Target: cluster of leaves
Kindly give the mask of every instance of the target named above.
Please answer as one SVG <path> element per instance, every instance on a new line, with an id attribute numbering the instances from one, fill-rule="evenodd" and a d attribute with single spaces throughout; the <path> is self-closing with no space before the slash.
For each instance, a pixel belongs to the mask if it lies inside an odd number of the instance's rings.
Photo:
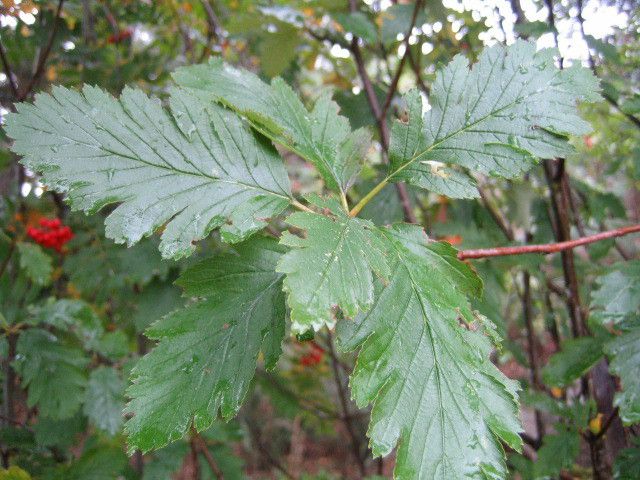
<path id="1" fill-rule="evenodd" d="M 534 304 L 539 330 L 554 332 L 560 351 L 550 356 L 540 376 L 551 397 L 535 382 L 502 373 L 512 364 L 534 368 L 511 330 L 520 327 L 511 275 L 524 268 L 531 276 L 535 296 L 550 281 L 543 270 L 558 272 L 559 265 L 525 257 L 467 264 L 457 260 L 457 250 L 437 237 L 466 248 L 502 244 L 505 238 L 479 200 L 478 181 L 493 188 L 513 227 L 521 227 L 534 241 L 553 242 L 553 225 L 538 182 L 537 159 L 572 156 L 570 137 L 583 136 L 584 171 L 597 168 L 610 153 L 616 158 L 606 171 L 637 179 L 633 134 L 624 120 L 612 119 L 604 106 L 575 108 L 600 99 L 598 83 L 589 71 L 576 65 L 558 70 L 554 50 L 539 50 L 528 41 L 483 49 L 477 35 L 485 27 L 467 12 L 454 12 L 465 24 L 458 35 L 452 28 L 452 11 L 434 4 L 415 12 L 411 3 L 346 12 L 342 1 L 300 2 L 300 7 L 232 1 L 212 2 L 101 2 L 100 9 L 68 2 L 59 32 L 74 45 L 60 50 L 45 75 L 48 81 L 65 84 L 17 105 L 3 129 L 33 184 L 62 193 L 72 208 L 94 215 L 67 217 L 75 237 L 57 254 L 27 240 L 38 219 L 11 219 L 8 212 L 25 212 L 24 198 L 0 207 L 8 227 L 0 238 L 0 307 L 4 392 L 13 377 L 24 392 L 24 411 L 14 407 L 15 419 L 2 419 L 0 445 L 15 467 L 0 474 L 39 478 L 140 478 L 140 456 L 129 462 L 124 452 L 144 452 L 144 479 L 168 478 L 185 468 L 206 479 L 220 476 L 196 450 L 201 438 L 224 478 L 242 478 L 243 464 L 228 445 L 241 439 L 264 451 L 256 424 L 262 423 L 263 404 L 254 394 L 267 396 L 279 414 L 326 435 L 335 429 L 319 418 L 349 419 L 349 411 L 333 412 L 323 381 L 328 362 L 341 373 L 337 354 L 355 362 L 349 382 L 354 403 L 371 414 L 367 433 L 373 457 L 396 453 L 396 478 L 506 478 L 513 469 L 526 479 L 552 478 L 575 466 L 583 440 L 600 435 L 603 419 L 593 399 L 567 393 L 605 358 L 621 384 L 614 401 L 626 426 L 640 423 L 640 328 L 640 266 L 636 260 L 597 270 L 591 294 L 591 335 L 569 340 L 568 319 L 552 297 Z M 416 65 L 430 84 L 393 98 L 388 155 L 380 156 L 366 92 L 360 92 L 352 62 L 329 54 L 330 47 L 350 48 L 349 34 L 368 55 L 396 50 L 400 43 L 416 60 L 426 56 L 431 64 L 448 64 L 438 71 Z M 637 115 L 637 95 L 625 88 L 634 52 L 617 51 L 605 42 L 587 37 L 591 50 L 606 59 L 614 72 L 602 91 L 626 115 Z M 586 177 L 570 181 L 588 229 L 625 219 L 623 203 Z M 24 25 L 2 37 L 18 79 L 28 76 L 40 32 Z M 536 439 L 536 462 L 522 454 L 521 405 L 556 420 L 553 431 Z M 429 234 L 420 226 L 406 224 L 393 184 L 405 184 Z M 632 445 L 615 460 L 615 478 L 637 478 L 638 447 Z M 614 242 L 603 242 L 575 261 L 582 277 L 595 273 L 588 261 L 607 259 Z M 516 33 L 531 38 L 556 31 L 544 22 L 517 24 Z M 410 27 L 437 21 L 445 27 L 403 43 Z M 380 103 L 385 101 L 387 85 L 379 78 L 373 87 Z M 314 338 L 310 352 L 299 357 L 298 340 Z M 266 452 L 284 450 L 274 435 Z M 336 86 L 332 96 L 328 88 L 317 94 L 318 83 Z M 32 3 L 11 7 L 28 14 Z M 46 26 L 56 10 L 44 8 Z M 595 134 L 582 116 L 599 127 Z"/>
<path id="2" fill-rule="evenodd" d="M 30 169 L 41 172 L 44 184 L 65 193 L 73 208 L 91 212 L 112 203 L 119 203 L 106 220 L 106 236 L 132 245 L 164 225 L 159 249 L 165 258 L 181 258 L 195 251 L 194 243 L 219 227 L 221 240 L 238 245 L 231 254 L 209 258 L 187 269 L 178 280 L 186 295 L 200 300 L 163 318 L 145 332 L 159 344 L 132 369 L 131 400 L 125 411 L 134 415 L 126 424 L 130 451 L 155 449 L 184 436 L 189 429 L 209 429 L 218 414 L 227 419 L 237 414 L 262 352 L 266 369 L 275 367 L 287 326 L 296 335 L 333 326 L 339 318 L 339 341 L 345 350 L 361 350 L 350 384 L 358 405 L 373 404 L 369 434 L 374 455 L 387 455 L 399 442 L 396 477 L 443 478 L 507 474 L 500 440 L 518 451 L 521 447 L 516 386 L 489 362 L 492 340 L 497 339 L 491 322 L 471 310 L 467 296 L 481 296 L 481 281 L 471 269 L 457 260 L 455 248 L 430 241 L 419 226 L 381 227 L 355 216 L 360 208 L 348 209 L 347 192 L 360 168 L 371 137 L 364 129 L 353 132 L 327 94 L 319 97 L 310 111 L 280 78 L 266 84 L 252 74 L 214 60 L 208 64 L 181 68 L 173 75 L 180 88 L 170 90 L 169 111 L 139 91 L 126 88 L 119 100 L 92 86 L 78 92 L 57 87 L 49 94 L 37 95 L 34 105 L 20 104 L 7 120 L 6 130 L 13 139 L 13 149 Z M 590 127 L 576 115 L 576 101 L 598 99 L 596 83 L 590 73 L 579 67 L 558 71 L 551 51 L 536 52 L 534 44 L 519 42 L 508 48 L 498 46 L 486 49 L 473 69 L 461 55 L 437 75 L 426 116 L 417 90 L 406 94 L 407 120 L 393 125 L 388 173 L 381 183 L 402 181 L 453 197 L 476 196 L 470 170 L 511 179 L 530 169 L 536 158 L 567 154 L 567 135 L 584 134 Z M 306 196 L 307 207 L 292 196 L 284 166 L 270 140 L 314 164 L 333 196 Z M 289 215 L 285 221 L 302 236 L 285 232 L 279 242 L 252 235 L 291 205 L 303 211 Z M 28 386 L 37 363 L 23 360 L 22 378 Z M 83 367 L 79 361 L 65 364 L 68 382 L 74 382 L 73 370 Z M 44 392 L 30 384 L 34 396 Z"/>

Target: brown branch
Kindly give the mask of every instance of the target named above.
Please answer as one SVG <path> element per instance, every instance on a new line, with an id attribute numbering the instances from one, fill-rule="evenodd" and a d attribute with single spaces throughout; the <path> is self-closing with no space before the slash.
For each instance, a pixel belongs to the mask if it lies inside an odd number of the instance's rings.
<path id="1" fill-rule="evenodd" d="M 363 56 L 358 43 L 358 37 L 354 36 L 350 45 L 350 49 L 354 56 L 357 70 L 360 78 L 363 84 L 366 97 L 371 110 L 375 118 L 379 132 L 383 152 L 386 155 L 389 149 L 389 142 L 390 134 L 385 115 L 382 115 L 382 109 L 375 94 L 372 82 L 366 70 Z M 402 183 L 394 183 L 403 209 L 405 220 L 411 223 L 417 223 L 417 219 L 413 211 L 410 198 L 407 191 L 406 186 Z M 349 8 L 351 12 L 357 11 L 357 7 L 356 0 L 349 0 Z"/>
<path id="2" fill-rule="evenodd" d="M 48 41 L 38 60 L 36 69 L 29 83 L 18 98 L 19 101 L 26 99 L 31 92 L 43 73 L 47 60 L 49 56 L 57 33 L 59 20 L 61 15 L 64 0 L 59 0 L 57 8 L 54 17 Z"/>
<path id="3" fill-rule="evenodd" d="M 383 121 L 394 96 L 396 95 L 399 80 L 410 51 L 410 45 L 409 40 L 416 23 L 419 11 L 423 0 L 417 0 L 414 7 L 410 25 L 404 37 L 403 42 L 405 49 L 404 53 L 401 58 L 395 74 L 389 87 L 385 101 L 381 109 L 380 114 Z"/>
<path id="4" fill-rule="evenodd" d="M 0 37 L 0 58 L 2 62 L 4 70 L 12 92 L 15 99 L 19 96 L 18 87 L 15 80 L 12 69 L 10 65 L 6 56 L 6 52 L 3 44 Z"/>
<path id="5" fill-rule="evenodd" d="M 638 232 L 640 232 L 640 224 L 627 227 L 620 228 L 572 240 L 554 243 L 505 247 L 498 247 L 492 248 L 464 250 L 457 253 L 460 260 L 471 259 L 477 259 L 491 257 L 516 255 L 536 253 L 541 254 L 548 254 L 560 252 L 573 249 L 577 247 L 593 243 L 607 239 L 619 237 Z"/>
<path id="6" fill-rule="evenodd" d="M 496 224 L 500 229 L 508 240 L 513 241 L 516 239 L 512 228 L 503 214 L 495 205 L 491 200 L 484 188 L 479 185 L 477 188 L 483 204 Z"/>
<path id="7" fill-rule="evenodd" d="M 7 267 L 14 252 L 16 245 L 16 239 L 14 238 L 11 243 L 9 247 L 8 251 L 3 261 L 0 265 L 0 278 L 4 273 L 4 272 Z"/>
<path id="8" fill-rule="evenodd" d="M 361 455 L 361 448 L 360 441 L 353 426 L 348 404 L 348 397 L 343 384 L 339 369 L 339 360 L 336 354 L 333 343 L 333 338 L 331 332 L 327 332 L 327 336 L 328 352 L 330 356 L 334 379 L 337 389 L 343 416 L 343 422 L 351 441 L 352 453 L 356 460 L 360 473 L 362 477 L 366 476 L 366 468 Z"/>
<path id="9" fill-rule="evenodd" d="M 207 444 L 200 434 L 197 433 L 192 436 L 192 440 L 194 441 L 197 452 L 198 451 L 202 454 L 210 468 L 216 479 L 220 480 L 224 480 L 224 475 L 208 448 Z"/>

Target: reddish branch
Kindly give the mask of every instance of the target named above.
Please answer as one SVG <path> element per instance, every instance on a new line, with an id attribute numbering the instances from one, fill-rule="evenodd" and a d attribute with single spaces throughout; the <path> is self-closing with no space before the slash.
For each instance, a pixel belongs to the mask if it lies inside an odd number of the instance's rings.
<path id="1" fill-rule="evenodd" d="M 640 224 L 632 226 L 620 228 L 572 240 L 555 243 L 546 244 L 528 245 L 509 247 L 499 247 L 482 249 L 464 250 L 458 253 L 459 260 L 485 258 L 490 257 L 516 255 L 535 253 L 544 254 L 555 253 L 576 248 L 580 246 L 589 244 L 608 239 L 619 237 L 638 232 L 640 232 Z"/>

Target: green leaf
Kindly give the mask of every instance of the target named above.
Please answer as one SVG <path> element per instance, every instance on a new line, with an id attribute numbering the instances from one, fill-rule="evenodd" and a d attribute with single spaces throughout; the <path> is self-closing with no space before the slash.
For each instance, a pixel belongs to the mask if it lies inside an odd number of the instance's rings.
<path id="1" fill-rule="evenodd" d="M 562 344 L 562 350 L 554 354 L 542 371 L 543 381 L 550 386 L 558 386 L 563 387 L 568 385 L 582 376 L 603 357 L 603 338 L 597 337 L 582 337 L 568 340 Z"/>
<path id="2" fill-rule="evenodd" d="M 34 284 L 41 286 L 47 286 L 51 281 L 51 275 L 53 270 L 51 257 L 45 253 L 43 249 L 38 245 L 32 243 L 18 242 L 17 247 L 20 257 L 19 263 L 20 267 Z"/>
<path id="3" fill-rule="evenodd" d="M 344 30 L 360 38 L 364 41 L 371 44 L 375 44 L 378 39 L 378 32 L 376 27 L 363 12 L 352 12 L 350 13 L 337 13 L 333 15 L 336 21 L 342 26 Z"/>
<path id="4" fill-rule="evenodd" d="M 32 478 L 30 474 L 26 471 L 17 466 L 13 465 L 7 469 L 0 470 L 0 480 L 31 480 Z"/>
<path id="5" fill-rule="evenodd" d="M 77 412 L 82 402 L 87 381 L 85 369 L 89 362 L 80 349 L 65 344 L 56 335 L 41 329 L 30 329 L 20 334 L 16 348 L 16 359 L 12 364 L 22 379 L 22 387 L 28 389 L 27 406 L 32 407 L 37 405 L 41 415 L 55 419 L 63 419 L 68 418 Z"/>
<path id="6" fill-rule="evenodd" d="M 637 480 L 640 476 L 640 439 L 636 437 L 632 440 L 633 446 L 620 451 L 616 459 L 615 459 L 613 471 L 615 480 Z"/>
<path id="7" fill-rule="evenodd" d="M 590 35 L 585 35 L 585 39 L 590 49 L 592 49 L 601 54 L 607 61 L 618 65 L 621 63 L 621 59 L 620 55 L 616 46 L 605 41 L 594 37 Z"/>
<path id="8" fill-rule="evenodd" d="M 330 189 L 347 191 L 359 170 L 365 153 L 369 147 L 370 135 L 363 129 L 351 132 L 348 120 L 338 114 L 338 107 L 328 94 L 322 94 L 317 100 L 312 111 L 308 111 L 294 92 L 281 78 L 276 78 L 269 84 L 264 83 L 255 74 L 234 68 L 217 59 L 212 59 L 208 65 L 198 65 L 180 68 L 172 75 L 179 85 L 207 95 L 242 115 L 261 133 L 315 165 Z"/>
<path id="9" fill-rule="evenodd" d="M 599 99 L 597 81 L 590 71 L 578 66 L 559 71 L 554 65 L 554 50 L 536 51 L 535 44 L 518 40 L 514 45 L 507 47 L 496 45 L 483 51 L 477 64 L 470 70 L 468 60 L 460 54 L 437 75 L 429 99 L 432 108 L 422 117 L 422 98 L 414 91 L 407 98 L 410 114 L 409 124 L 393 127 L 394 156 L 388 174 L 389 181 L 412 181 L 434 189 L 439 185 L 430 186 L 431 161 L 455 165 L 477 172 L 508 178 L 518 177 L 534 164 L 535 157 L 550 158 L 567 155 L 572 150 L 566 139 L 570 135 L 581 135 L 590 131 L 590 125 L 579 117 L 576 106 L 577 100 L 594 101 Z M 454 185 L 455 190 L 466 193 L 469 186 Z"/>
<path id="10" fill-rule="evenodd" d="M 580 435 L 577 431 L 567 430 L 563 430 L 558 434 L 544 436 L 543 444 L 538 453 L 538 458 L 534 466 L 534 470 L 535 478 L 557 478 L 563 468 L 568 468 L 572 467 L 580 451 Z"/>
<path id="11" fill-rule="evenodd" d="M 124 383 L 119 374 L 114 368 L 104 367 L 100 367 L 91 372 L 88 383 L 84 403 L 84 413 L 97 427 L 111 435 L 115 435 L 120 429 L 123 422 L 122 411 L 124 407 Z"/>
<path id="12" fill-rule="evenodd" d="M 180 295 L 180 291 L 172 285 L 165 282 L 156 281 L 151 283 L 143 288 L 140 294 L 136 295 L 134 302 L 135 313 L 133 313 L 132 319 L 137 331 L 142 331 L 152 322 L 173 310 L 181 306 L 184 302 Z"/>
<path id="13" fill-rule="evenodd" d="M 165 258 L 178 258 L 188 255 L 195 249 L 193 242 L 203 238 L 214 228 L 221 227 L 222 239 L 231 242 L 240 241 L 265 225 L 265 218 L 277 215 L 288 205 L 290 195 L 286 171 L 275 149 L 263 138 L 254 135 L 229 111 L 181 90 L 171 89 L 170 112 L 138 90 L 126 88 L 118 100 L 98 88 L 85 86 L 81 93 L 56 86 L 50 94 L 38 94 L 34 104 L 18 104 L 18 113 L 7 116 L 6 132 L 14 139 L 13 150 L 24 157 L 22 163 L 41 174 L 45 184 L 66 194 L 73 208 L 93 212 L 109 204 L 121 203 L 106 219 L 106 235 L 119 243 L 133 244 L 165 224 L 160 249 Z"/>
<path id="14" fill-rule="evenodd" d="M 73 463 L 63 477 L 66 480 L 111 480 L 119 478 L 129 478 L 122 474 L 128 469 L 128 459 L 121 447 L 114 445 L 97 445 L 85 451 L 79 459 Z"/>
<path id="15" fill-rule="evenodd" d="M 398 479 L 418 478 L 441 479 L 464 478 L 503 478 L 507 474 L 500 439 L 516 449 L 521 447 L 516 383 L 506 378 L 488 359 L 492 346 L 489 336 L 482 334 L 492 329 L 483 319 L 475 316 L 468 304 L 467 295 L 481 295 L 481 281 L 467 265 L 457 260 L 456 250 L 446 243 L 430 242 L 418 226 L 401 225 L 384 231 L 394 258 L 389 284 L 379 286 L 376 302 L 371 311 L 352 322 L 344 321 L 337 325 L 341 348 L 348 350 L 361 349 L 350 382 L 353 396 L 359 407 L 373 403 L 368 433 L 374 455 L 387 455 L 399 444 L 394 475 Z"/>
<path id="16" fill-rule="evenodd" d="M 605 347 L 605 352 L 610 360 L 610 368 L 611 372 L 620 377 L 623 388 L 621 392 L 616 393 L 615 402 L 620 409 L 620 417 L 626 425 L 640 423 L 640 325 L 636 325 L 635 328 L 625 332 L 620 336 L 608 343 Z"/>
<path id="17" fill-rule="evenodd" d="M 598 317 L 605 321 L 611 321 L 615 323 L 621 323 L 630 317 L 637 315 L 640 309 L 640 260 L 634 260 L 613 266 L 608 274 L 602 276 L 597 279 L 598 288 L 592 292 L 591 301 L 591 308 L 597 310 Z"/>
<path id="18" fill-rule="evenodd" d="M 75 415 L 67 419 L 61 420 L 55 420 L 44 417 L 39 418 L 33 427 L 35 439 L 38 445 L 44 447 L 49 447 L 56 446 L 62 449 L 66 449 L 71 447 L 77 443 L 79 435 L 83 433 L 85 426 L 84 418 L 80 415 Z"/>
<path id="19" fill-rule="evenodd" d="M 625 100 L 621 107 L 623 112 L 630 115 L 634 115 L 640 113 L 640 94 L 634 94 L 630 99 Z"/>
<path id="20" fill-rule="evenodd" d="M 260 64 L 262 72 L 269 77 L 273 77 L 282 73 L 291 63 L 296 57 L 296 49 L 300 42 L 298 35 L 298 29 L 292 26 L 284 24 L 277 25 L 277 31 L 272 33 L 267 33 L 262 37 L 258 48 L 260 55 Z"/>
<path id="21" fill-rule="evenodd" d="M 288 304 L 291 310 L 292 332 L 299 334 L 311 329 L 319 330 L 325 325 L 332 327 L 335 323 L 337 307 L 346 318 L 351 318 L 361 311 L 367 310 L 374 301 L 373 272 L 383 277 L 389 276 L 384 244 L 372 223 L 358 218 L 351 218 L 334 203 L 331 207 L 335 217 L 305 212 L 296 212 L 287 218 L 287 223 L 306 232 L 306 238 L 301 238 L 285 231 L 281 238 L 281 243 L 293 248 L 282 257 L 277 267 L 278 271 L 286 274 L 284 288 L 288 295 Z M 319 207 L 329 206 L 318 199 L 309 199 Z"/>
<path id="22" fill-rule="evenodd" d="M 548 22 L 542 21 L 534 21 L 514 25 L 514 32 L 523 37 L 529 37 L 538 38 L 546 33 L 555 32 L 556 30 L 555 28 L 550 26 Z"/>
<path id="23" fill-rule="evenodd" d="M 177 282 L 185 288 L 185 293 L 190 296 L 203 296 L 207 298 L 168 315 L 151 326 L 146 333 L 149 338 L 159 341 L 158 345 L 137 364 L 132 373 L 133 385 L 127 390 L 131 400 L 124 411 L 135 414 L 125 425 L 131 451 L 138 449 L 145 451 L 160 447 L 183 436 L 192 424 L 198 431 L 208 428 L 220 412 L 226 420 L 237 413 L 254 373 L 258 356 L 262 350 L 267 368 L 274 367 L 280 353 L 280 346 L 285 330 L 285 304 L 282 289 L 282 275 L 274 271 L 283 250 L 273 239 L 256 238 L 239 246 L 235 252 L 211 258 L 189 268 Z"/>
<path id="24" fill-rule="evenodd" d="M 95 349 L 98 345 L 99 339 L 102 335 L 104 330 L 100 319 L 89 304 L 81 300 L 65 299 L 56 300 L 50 297 L 43 305 L 29 308 L 30 317 L 29 323 L 36 325 L 50 325 L 62 331 L 73 331 L 87 349 Z"/>
<path id="25" fill-rule="evenodd" d="M 452 198 L 474 198 L 479 196 L 475 181 L 467 175 L 447 167 L 443 163 L 435 161 L 420 161 L 403 168 L 406 159 L 414 157 L 417 153 L 425 149 L 424 123 L 422 109 L 422 99 L 419 91 L 414 89 L 407 93 L 404 97 L 406 104 L 406 120 L 394 121 L 392 128 L 389 157 L 391 171 L 397 171 L 393 181 L 403 181 Z"/>
<path id="26" fill-rule="evenodd" d="M 411 26 L 411 22 L 414 10 L 414 3 L 408 3 L 406 4 L 395 4 L 380 13 L 381 29 L 381 35 L 383 43 L 387 45 L 397 41 L 398 34 L 405 35 Z M 421 10 L 418 14 L 415 24 L 417 28 L 427 21 L 425 13 Z"/>

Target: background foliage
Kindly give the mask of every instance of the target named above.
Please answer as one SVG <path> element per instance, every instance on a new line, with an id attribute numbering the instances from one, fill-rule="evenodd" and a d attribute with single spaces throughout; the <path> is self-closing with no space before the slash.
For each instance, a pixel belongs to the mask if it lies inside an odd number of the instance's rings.
<path id="1" fill-rule="evenodd" d="M 383 295 L 391 304 L 406 292 L 396 282 L 427 272 L 411 270 L 418 257 L 430 259 L 433 252 L 398 249 L 393 265 L 382 265 L 364 225 L 409 221 L 422 225 L 431 237 L 445 240 L 461 249 L 560 241 L 639 222 L 640 143 L 639 48 L 640 9 L 630 1 L 497 2 L 487 5 L 428 2 L 262 1 L 10 1 L 3 1 L 0 22 L 3 72 L 0 94 L 3 116 L 53 83 L 73 90 L 89 83 L 118 96 L 127 85 L 169 101 L 173 70 L 178 83 L 198 89 L 198 78 L 179 68 L 205 62 L 211 56 L 258 74 L 242 83 L 235 79 L 221 95 L 255 110 L 256 82 L 283 77 L 271 85 L 274 95 L 290 86 L 302 96 L 301 110 L 282 112 L 281 103 L 260 105 L 261 116 L 248 119 L 254 127 L 289 150 L 307 135 L 291 122 L 289 137 L 270 129 L 265 117 L 286 123 L 312 105 L 330 112 L 330 93 L 355 131 L 349 140 L 368 161 L 355 185 L 347 151 L 338 165 L 324 165 L 309 145 L 295 154 L 283 150 L 286 172 L 273 149 L 258 142 L 250 147 L 275 168 L 250 167 L 240 174 L 268 179 L 272 199 L 255 206 L 253 221 L 238 228 L 228 225 L 194 245 L 201 231 L 188 238 L 176 236 L 178 217 L 159 232 L 126 249 L 106 238 L 140 240 L 144 231 L 103 223 L 112 206 L 92 216 L 69 212 L 60 195 L 44 188 L 37 173 L 19 166 L 3 129 L 0 156 L 0 312 L 2 371 L 1 449 L 3 466 L 0 479 L 319 478 L 390 477 L 395 457 L 373 458 L 365 433 L 371 412 L 374 432 L 387 417 L 376 412 L 377 388 L 365 375 L 389 342 L 397 346 L 384 361 L 402 366 L 396 354 L 413 341 L 413 327 L 401 315 L 404 335 L 390 340 L 365 331 L 338 330 L 343 351 L 364 348 L 357 366 L 353 353 L 337 353 L 334 333 L 324 330 L 314 336 L 285 337 L 277 370 L 270 370 L 280 347 L 265 332 L 285 332 L 268 294 L 256 310 L 224 303 L 234 291 L 281 293 L 282 272 L 288 292 L 307 282 L 305 264 L 323 260 L 323 246 L 335 239 L 335 225 L 316 224 L 308 213 L 298 213 L 289 224 L 326 236 L 320 245 L 301 245 L 299 237 L 285 233 L 285 241 L 293 248 L 270 279 L 249 277 L 236 284 L 223 280 L 224 269 L 235 268 L 239 250 L 255 268 L 275 265 L 284 251 L 273 239 L 258 238 L 234 248 L 221 241 L 239 240 L 265 224 L 259 218 L 275 216 L 266 228 L 271 237 L 288 229 L 280 216 L 290 197 L 345 190 L 353 206 L 379 181 L 404 162 L 397 129 L 413 127 L 422 102 L 439 97 L 435 71 L 460 53 L 475 63 L 486 43 L 525 38 L 546 46 L 559 44 L 565 68 L 581 61 L 599 77 L 605 102 L 581 105 L 580 114 L 594 127 L 591 134 L 565 110 L 558 126 L 550 118 L 549 131 L 570 133 L 575 151 L 533 150 L 543 158 L 566 154 L 565 160 L 536 162 L 522 179 L 521 171 L 472 168 L 481 197 L 467 180 L 445 187 L 438 180 L 458 173 L 441 164 L 423 164 L 394 178 L 361 212 L 362 221 L 351 227 L 370 248 L 353 265 L 370 276 L 370 291 L 375 288 L 370 270 L 393 279 Z M 521 387 L 523 426 L 521 453 L 507 448 L 508 468 L 514 478 L 639 478 L 640 445 L 637 438 L 640 419 L 640 267 L 636 240 L 625 237 L 594 243 L 570 253 L 481 259 L 470 264 L 484 280 L 484 296 L 475 295 L 478 286 L 466 285 L 474 310 L 487 317 L 504 343 L 490 354 L 494 364 Z M 199 355 L 224 343 L 262 346 L 263 355 L 252 357 L 241 348 L 231 349 L 234 370 L 216 370 L 217 379 L 235 378 L 238 371 L 258 369 L 254 378 L 216 396 L 218 404 L 205 409 L 211 389 L 193 389 Z M 200 343 L 194 319 L 216 311 L 211 328 L 224 327 L 231 307 L 255 328 L 253 337 L 237 342 L 242 324 Z M 309 299 L 289 298 L 293 331 L 304 332 L 311 322 L 332 323 L 325 306 L 341 293 L 319 284 L 324 299 L 311 316 L 299 306 Z M 176 442 L 168 444 L 143 435 L 145 425 L 128 424 L 129 446 L 122 428 L 132 409 L 145 409 L 144 402 L 162 404 L 163 419 L 147 419 Z M 623 25 L 599 39 L 588 34 L 582 16 L 602 6 L 624 15 Z M 183 396 L 169 405 L 147 393 L 145 367 L 154 368 Z M 559 109 L 531 97 L 517 114 L 525 117 L 528 107 L 558 114 Z M 106 199 L 77 196 L 74 205 L 98 210 Z M 222 127 L 240 121 L 220 108 L 210 113 Z M 445 303 L 454 288 L 415 293 Z M 168 337 L 186 346 L 180 358 L 162 348 Z M 146 190 L 128 186 L 126 202 L 144 201 Z M 232 418 L 245 391 L 248 395 L 237 417 L 227 422 L 214 419 L 219 405 L 225 418 Z M 222 279 L 207 291 L 198 278 L 218 272 Z M 421 383 L 427 371 L 406 368 L 402 376 Z M 199 435 L 189 429 L 194 413 L 209 427 Z M 198 97 L 171 95 L 171 101 L 188 108 Z M 107 115 L 95 124 L 116 129 L 123 123 Z M 390 238 L 413 238 L 413 229 L 386 232 Z M 385 453 L 394 445 L 373 441 L 373 453 Z M 224 208 L 241 218 L 249 213 L 236 204 Z M 373 307 L 370 321 L 392 322 Z M 353 307 L 369 301 L 371 292 L 361 291 Z M 153 135 L 153 121 L 140 126 L 146 138 Z M 348 140 L 339 134 L 327 148 L 337 148 Z M 427 119 L 439 118 L 439 103 L 434 102 Z M 144 455 L 131 447 L 163 447 Z M 203 188 L 201 196 L 209 201 L 218 191 Z M 83 125 L 66 124 L 70 136 Z M 206 158 L 198 145 L 190 157 Z M 433 261 L 433 272 L 451 268 Z M 185 187 L 158 183 L 156 190 Z M 346 386 L 352 371 L 353 400 Z M 122 102 L 140 100 L 131 91 Z M 101 174 L 112 179 L 120 173 L 107 170 Z M 469 136 L 465 147 L 483 141 Z M 137 398 L 122 416 L 129 396 Z M 412 411 L 420 406 L 401 404 L 403 410 Z M 68 226 L 73 235 L 55 233 Z M 398 189 L 396 179 L 412 184 Z M 464 369 L 472 360 L 458 359 Z M 570 93 L 581 96 L 579 84 Z"/>

